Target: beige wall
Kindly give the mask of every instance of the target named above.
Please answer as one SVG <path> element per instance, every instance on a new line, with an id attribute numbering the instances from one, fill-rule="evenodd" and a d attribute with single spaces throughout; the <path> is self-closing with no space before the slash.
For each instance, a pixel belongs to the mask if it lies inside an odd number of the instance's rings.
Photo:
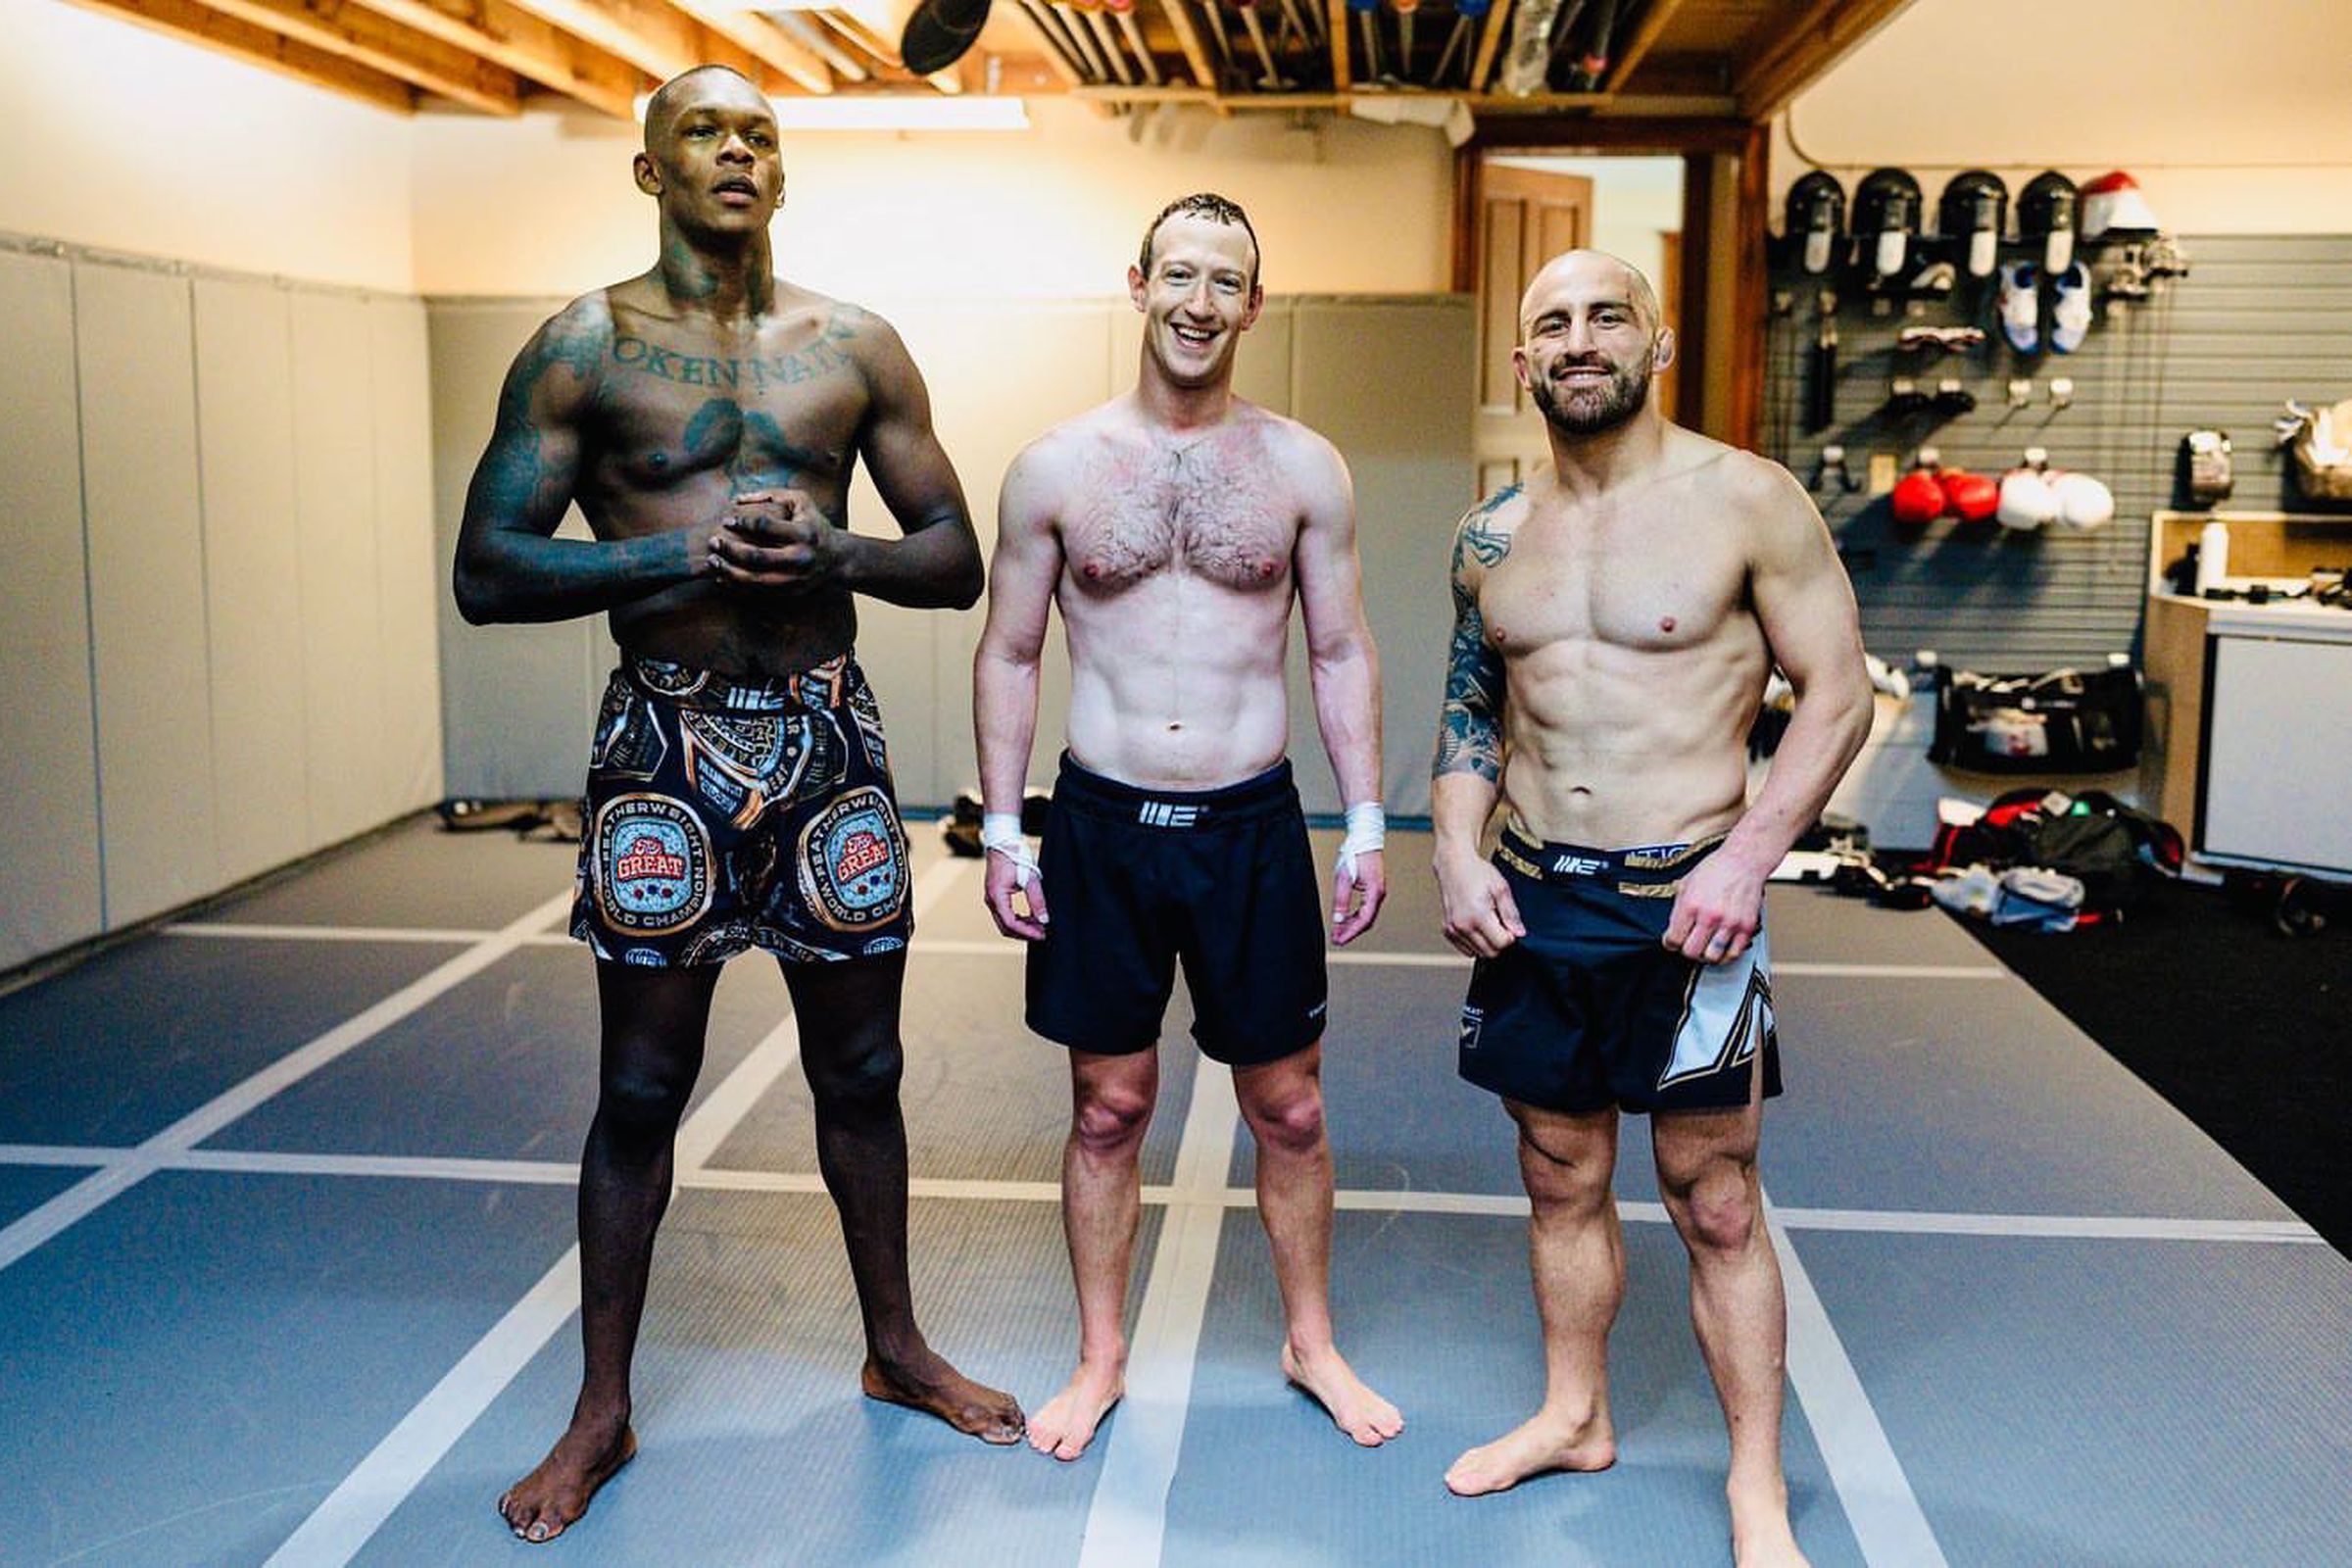
<path id="1" fill-rule="evenodd" d="M 2122 0 L 1919 0 L 1794 103 L 1779 127 L 1773 159 L 1774 198 L 1812 163 L 1845 175 L 1891 164 L 1919 173 L 1931 199 L 1956 168 L 1986 166 L 2017 186 L 2045 167 L 2084 179 L 2120 168 L 2135 176 L 2167 229 L 2180 234 L 2352 232 L 2352 6 L 2337 0 L 2240 0 L 2229 6 Z"/>
<path id="2" fill-rule="evenodd" d="M 6 66 L 0 84 L 0 230 L 268 274 L 412 292 L 411 125 L 403 119 L 139 27 L 50 0 L 0 0 Z"/>
<path id="3" fill-rule="evenodd" d="M 1436 129 L 1339 121 L 1300 130 L 1279 116 L 1215 117 L 1202 109 L 1172 110 L 1114 121 L 1069 101 L 1032 101 L 1032 130 L 1006 133 L 856 134 L 794 132 L 786 134 L 787 205 L 775 227 L 780 270 L 800 282 L 862 301 L 1064 299 L 1117 294 L 1144 224 L 1165 201 L 1197 189 L 1217 189 L 1249 210 L 1267 256 L 1266 286 L 1275 293 L 1431 293 L 1448 288 L 1451 157 Z M 431 296 L 573 294 L 641 270 L 653 260 L 653 207 L 630 181 L 636 128 L 590 116 L 546 113 L 506 123 L 450 116 L 416 122 L 416 289 Z"/>

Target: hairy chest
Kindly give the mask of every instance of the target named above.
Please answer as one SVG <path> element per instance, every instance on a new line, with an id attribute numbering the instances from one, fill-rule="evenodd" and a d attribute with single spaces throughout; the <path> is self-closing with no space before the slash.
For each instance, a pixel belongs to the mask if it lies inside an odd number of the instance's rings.
<path id="1" fill-rule="evenodd" d="M 1263 463 L 1253 461 L 1246 443 L 1207 443 L 1189 449 L 1137 448 L 1108 455 L 1089 467 L 1061 518 L 1061 535 L 1069 578 L 1083 592 L 1113 595 L 1159 576 L 1183 572 L 1240 591 L 1287 588 L 1298 523 L 1297 508 Z"/>
<path id="2" fill-rule="evenodd" d="M 807 320 L 782 324 L 742 343 L 702 340 L 670 323 L 617 323 L 602 368 L 596 453 L 609 483 L 654 492 L 722 473 L 735 490 L 795 487 L 828 491 L 846 486 L 869 401 L 865 382 L 851 355 L 847 329 L 832 321 Z"/>

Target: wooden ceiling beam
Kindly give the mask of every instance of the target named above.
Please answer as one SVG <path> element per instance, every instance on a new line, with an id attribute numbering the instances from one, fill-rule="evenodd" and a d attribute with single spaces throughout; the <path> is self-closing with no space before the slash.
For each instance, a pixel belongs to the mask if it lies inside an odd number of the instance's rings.
<path id="1" fill-rule="evenodd" d="M 412 31 L 372 12 L 335 0 L 200 0 L 212 10 L 408 82 L 413 85 L 488 114 L 511 117 L 519 113 L 520 86 L 514 73 L 475 54 Z"/>
<path id="2" fill-rule="evenodd" d="M 634 97 L 646 83 L 644 74 L 624 61 L 581 41 L 503 0 L 358 0 L 369 10 L 414 30 L 459 48 L 470 50 L 517 74 L 624 122 L 634 117 Z"/>
<path id="3" fill-rule="evenodd" d="M 547 23 L 622 59 L 657 80 L 665 80 L 699 65 L 724 64 L 759 81 L 764 73 L 755 56 L 660 0 L 513 0 L 520 8 Z"/>
<path id="4" fill-rule="evenodd" d="M 1214 87 L 1216 72 L 1200 33 L 1184 0 L 1157 0 L 1173 29 L 1196 84 L 1204 88 Z M 1346 0 L 1332 0 L 1332 4 L 1344 6 Z"/>
<path id="5" fill-rule="evenodd" d="M 771 21 L 738 3 L 730 5 L 726 0 L 674 0 L 679 9 L 708 28 L 813 94 L 829 94 L 835 89 L 834 73 L 820 54 L 802 39 L 788 34 Z"/>
<path id="6" fill-rule="evenodd" d="M 1480 37 L 1469 82 L 1472 92 L 1484 92 L 1490 89 L 1495 63 L 1506 34 L 1507 24 L 1514 7 L 1514 0 L 1494 0 Z"/>
<path id="7" fill-rule="evenodd" d="M 1348 31 L 1348 15 L 1346 0 L 1324 0 L 1329 51 L 1333 70 L 1334 87 L 1339 90 L 1348 90 L 1353 85 Z"/>
<path id="8" fill-rule="evenodd" d="M 1619 55 L 1603 84 L 1603 91 L 1622 92 L 1628 78 L 1649 52 L 1685 0 L 1651 0 L 1634 36 Z"/>
<path id="9" fill-rule="evenodd" d="M 287 77 L 382 109 L 406 115 L 416 111 L 416 90 L 401 79 L 189 0 L 73 0 L 92 11 L 137 24 Z"/>
<path id="10" fill-rule="evenodd" d="M 1752 122 L 1766 122 L 1885 24 L 1906 9 L 1912 0 L 1810 0 L 1790 25 L 1778 31 L 1772 40 L 1734 67 L 1734 90 L 1741 115 Z"/>

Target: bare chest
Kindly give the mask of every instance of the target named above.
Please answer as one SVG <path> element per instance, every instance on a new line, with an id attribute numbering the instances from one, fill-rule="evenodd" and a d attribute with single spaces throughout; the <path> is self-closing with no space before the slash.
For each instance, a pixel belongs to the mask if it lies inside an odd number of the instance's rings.
<path id="1" fill-rule="evenodd" d="M 1667 652 L 1707 643 L 1744 611 L 1744 564 L 1727 540 L 1711 537 L 1631 536 L 1631 530 L 1524 529 L 1508 555 L 1487 571 L 1478 599 L 1489 638 L 1506 657 L 1518 657 L 1559 644 L 1585 644 L 1640 652 Z"/>
<path id="2" fill-rule="evenodd" d="M 618 322 L 602 368 L 597 460 L 606 482 L 625 491 L 660 492 L 722 474 L 734 491 L 795 487 L 821 493 L 845 487 L 868 399 L 864 381 L 848 352 L 843 329 L 828 321 L 786 322 L 743 343 L 707 342 L 666 323 Z"/>
<path id="3" fill-rule="evenodd" d="M 1238 591 L 1286 587 L 1298 527 L 1297 509 L 1264 469 L 1238 449 L 1206 444 L 1189 450 L 1122 452 L 1092 467 L 1061 520 L 1063 546 L 1071 580 L 1086 593 L 1116 594 L 1154 578 L 1177 573 L 1198 576 Z"/>

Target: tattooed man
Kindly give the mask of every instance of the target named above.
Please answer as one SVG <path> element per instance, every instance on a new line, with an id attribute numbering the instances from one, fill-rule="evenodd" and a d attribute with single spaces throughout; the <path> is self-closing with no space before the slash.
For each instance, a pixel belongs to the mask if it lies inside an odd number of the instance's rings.
<path id="1" fill-rule="evenodd" d="M 650 101 L 634 178 L 659 207 L 660 259 L 649 272 L 578 299 L 540 328 L 509 371 L 491 440 L 470 486 L 457 553 L 456 597 L 468 621 L 544 621 L 605 612 L 621 652 L 594 735 L 573 933 L 594 951 L 602 1020 L 600 1097 L 583 1154 L 579 1199 L 585 1375 L 568 1427 L 542 1463 L 499 1499 L 507 1524 L 527 1542 L 552 1540 L 581 1515 L 595 1491 L 635 1452 L 628 1379 L 656 1229 L 670 1193 L 674 1132 L 698 1074 L 713 988 L 725 958 L 756 946 L 777 955 L 795 1006 L 801 1058 L 813 1095 L 820 1169 L 840 1215 L 864 1325 L 864 1393 L 932 1413 L 992 1444 L 1017 1441 L 1023 1418 L 1011 1397 L 969 1382 L 926 1346 L 909 1303 L 899 1021 L 907 932 L 906 853 L 874 699 L 852 654 L 855 593 L 912 607 L 969 607 L 981 591 L 982 565 L 959 483 L 933 433 L 923 380 L 887 323 L 774 276 L 767 228 L 784 196 L 775 121 L 762 94 L 734 71 L 704 67 L 667 81 Z M 904 535 L 892 541 L 847 532 L 846 494 L 860 458 Z M 553 537 L 576 500 L 595 540 Z"/>
<path id="2" fill-rule="evenodd" d="M 1173 202 L 1149 226 L 1127 286 L 1145 322 L 1135 390 L 1050 431 L 1017 457 L 1004 481 L 988 621 L 975 661 L 975 716 L 986 808 L 987 903 L 1002 932 L 1028 942 L 1027 1018 L 1033 1030 L 1070 1050 L 1074 1111 L 1063 1163 L 1062 1204 L 1079 1303 L 1079 1361 L 1069 1384 L 1030 1420 L 1030 1445 L 1064 1461 L 1078 1458 L 1124 1389 L 1126 1291 L 1139 1212 L 1139 1154 L 1156 1098 L 1158 1030 L 1181 958 L 1203 1053 L 1233 1067 L 1233 1089 L 1257 1144 L 1256 1189 L 1289 1328 L 1280 1364 L 1358 1445 L 1379 1446 L 1402 1429 L 1396 1409 L 1359 1381 L 1335 1348 L 1327 1294 L 1334 1184 L 1318 1073 L 1327 999 L 1321 899 L 1287 751 L 1286 643 L 1294 599 L 1301 607 L 1320 731 L 1349 811 L 1332 904 L 1330 939 L 1345 945 L 1369 928 L 1384 898 L 1377 662 L 1360 597 L 1350 479 L 1337 452 L 1318 434 L 1232 395 L 1235 353 L 1262 306 L 1255 236 L 1238 206 L 1207 193 Z M 1067 740 L 1040 863 L 1031 859 L 1017 820 L 1036 726 L 1048 604 L 1059 605 L 1071 662 Z"/>
<path id="3" fill-rule="evenodd" d="M 1738 1563 L 1797 1563 L 1779 1448 L 1786 1311 L 1756 1171 L 1762 1099 L 1780 1087 L 1761 911 L 1766 876 L 1820 810 L 1868 731 L 1871 710 L 1853 597 L 1822 519 L 1785 469 L 1664 421 L 1650 386 L 1674 351 L 1648 281 L 1615 257 L 1576 251 L 1544 267 L 1523 298 L 1514 367 L 1546 421 L 1550 462 L 1462 519 L 1451 558 L 1455 619 L 1433 790 L 1436 868 L 1447 940 L 1477 960 L 1459 1027 L 1462 1076 L 1501 1096 L 1517 1125 L 1547 1373 L 1544 1404 L 1526 1424 L 1455 1460 L 1446 1484 L 1462 1495 L 1496 1492 L 1546 1470 L 1600 1470 L 1615 1459 L 1603 1348 L 1625 1286 L 1622 1243 L 1610 1189 L 1620 1110 L 1650 1113 L 1659 1189 L 1690 1257 L 1693 1322 L 1732 1433 L 1728 1496 Z M 1796 710 L 1764 787 L 1747 804 L 1744 740 L 1774 663 L 1796 688 Z M 1491 861 L 1481 840 L 1499 796 L 1505 818 Z"/>

